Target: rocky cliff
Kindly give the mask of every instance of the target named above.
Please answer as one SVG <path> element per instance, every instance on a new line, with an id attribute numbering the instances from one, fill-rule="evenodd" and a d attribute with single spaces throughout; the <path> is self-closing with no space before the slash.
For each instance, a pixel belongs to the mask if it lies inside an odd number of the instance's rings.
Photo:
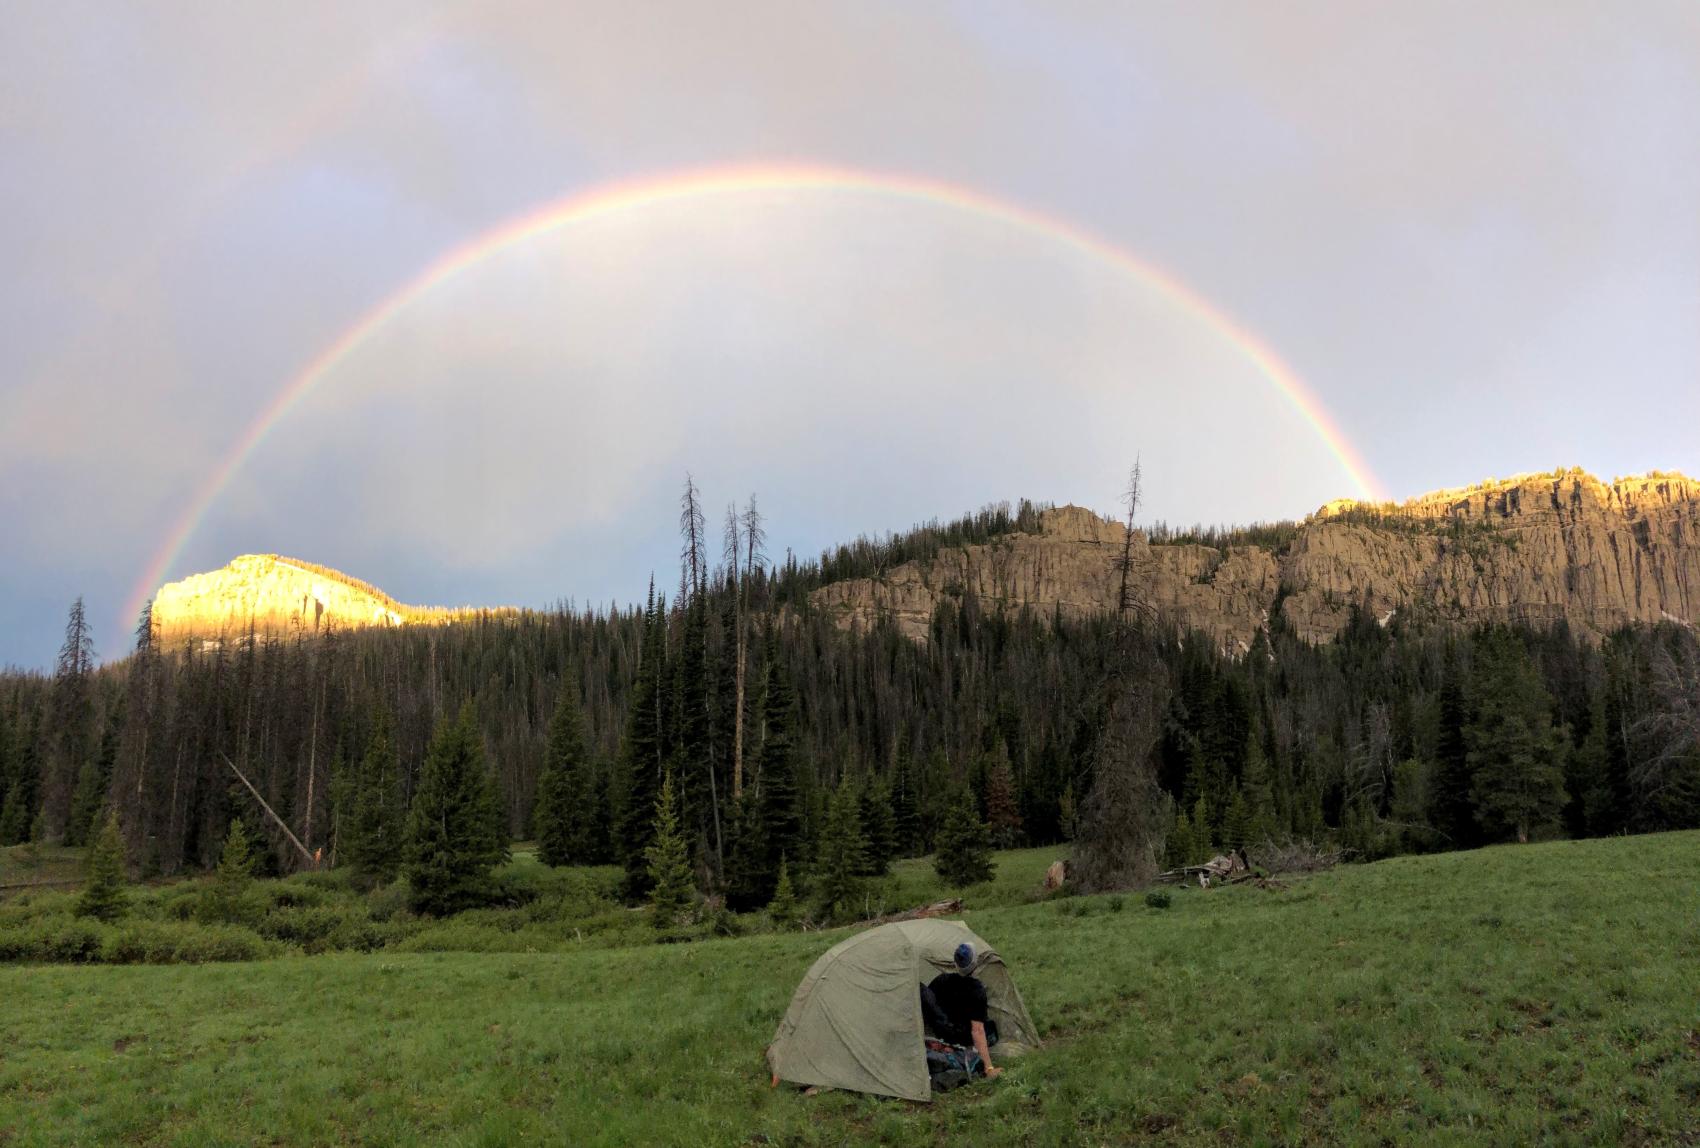
<path id="1" fill-rule="evenodd" d="M 1578 470 L 1488 483 L 1425 495 L 1400 505 L 1335 502 L 1287 530 L 1259 531 L 1279 543 L 1238 542 L 1231 531 L 1220 545 L 1155 543 L 1136 535 L 1133 551 L 1138 584 L 1145 600 L 1186 629 L 1202 631 L 1229 652 L 1245 650 L 1278 602 L 1288 622 L 1307 640 L 1326 643 L 1344 627 L 1353 604 L 1364 604 L 1384 623 L 1396 613 L 1451 625 L 1510 620 L 1542 625 L 1562 620 L 1594 638 L 1630 622 L 1700 622 L 1700 484 L 1680 475 L 1659 473 L 1605 483 Z M 1007 535 L 986 544 L 946 550 L 929 562 L 905 564 L 880 577 L 832 583 L 816 591 L 812 602 L 852 628 L 886 616 L 913 639 L 925 640 L 937 604 L 970 591 L 988 606 L 1023 607 L 1077 617 L 1109 609 L 1115 598 L 1114 566 L 1124 528 L 1072 505 L 1045 512 L 1037 533 Z"/>
<path id="2" fill-rule="evenodd" d="M 256 633 L 276 635 L 450 620 L 459 612 L 406 606 L 368 585 L 331 569 L 275 555 L 243 555 L 217 571 L 195 575 L 163 586 L 153 600 L 153 618 L 160 640 L 168 643 L 194 638 L 242 637 L 252 628 Z"/>

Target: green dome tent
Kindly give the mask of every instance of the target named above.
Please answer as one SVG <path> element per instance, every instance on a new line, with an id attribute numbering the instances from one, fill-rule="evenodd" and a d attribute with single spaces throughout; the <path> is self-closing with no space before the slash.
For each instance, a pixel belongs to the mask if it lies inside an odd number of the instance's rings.
<path id="1" fill-rule="evenodd" d="M 918 987 L 941 972 L 954 971 L 953 953 L 964 941 L 974 947 L 975 963 L 971 971 L 986 987 L 989 1017 L 997 1023 L 1000 1040 L 994 1051 L 994 1061 L 1038 1047 L 1037 1031 L 999 954 L 959 921 L 921 919 L 891 923 L 861 932 L 839 943 L 819 958 L 803 978 L 766 1054 L 769 1066 L 778 1080 L 928 1101 L 931 1097 L 925 1054 Z"/>

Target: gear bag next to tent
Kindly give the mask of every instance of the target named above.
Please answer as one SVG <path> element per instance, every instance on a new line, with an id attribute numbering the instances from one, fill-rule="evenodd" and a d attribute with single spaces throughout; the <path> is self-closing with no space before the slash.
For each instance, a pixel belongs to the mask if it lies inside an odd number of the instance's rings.
<path id="1" fill-rule="evenodd" d="M 999 1029 L 999 1059 L 1038 1047 L 1037 1031 L 999 954 L 959 921 L 924 919 L 889 923 L 849 937 L 821 956 L 803 978 L 766 1054 L 775 1077 L 800 1084 L 843 1089 L 924 1101 L 931 1100 L 919 987 L 941 972 L 954 970 L 953 954 L 960 943 L 972 944 L 976 959 L 971 971 L 986 987 L 988 1013 Z"/>

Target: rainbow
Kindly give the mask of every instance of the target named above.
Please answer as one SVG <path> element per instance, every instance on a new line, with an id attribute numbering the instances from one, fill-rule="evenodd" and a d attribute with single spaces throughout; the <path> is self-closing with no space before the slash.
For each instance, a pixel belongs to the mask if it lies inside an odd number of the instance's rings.
<path id="1" fill-rule="evenodd" d="M 927 178 L 812 165 L 761 165 L 689 171 L 596 187 L 564 198 L 495 228 L 440 257 L 365 314 L 296 374 L 246 429 L 191 500 L 138 580 L 126 613 L 133 618 L 159 586 L 228 482 L 277 424 L 331 372 L 422 296 L 490 257 L 539 236 L 615 215 L 669 203 L 770 191 L 863 193 L 948 207 L 1047 238 L 1150 285 L 1224 337 L 1272 383 L 1319 436 L 1354 487 L 1366 499 L 1382 501 L 1381 487 L 1366 464 L 1340 431 L 1319 399 L 1267 344 L 1169 273 L 1070 223 L 967 188 Z"/>

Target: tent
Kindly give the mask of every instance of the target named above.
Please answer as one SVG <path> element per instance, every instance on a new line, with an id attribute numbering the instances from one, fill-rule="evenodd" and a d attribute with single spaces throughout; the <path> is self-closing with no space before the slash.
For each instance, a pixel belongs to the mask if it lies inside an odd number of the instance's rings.
<path id="1" fill-rule="evenodd" d="M 986 986 L 989 1016 L 998 1026 L 1000 1040 L 993 1052 L 994 1062 L 1039 1046 L 1036 1029 L 1005 965 L 995 951 L 960 921 L 920 918 L 878 926 L 844 940 L 821 956 L 804 976 L 767 1051 L 768 1064 L 778 1080 L 928 1101 L 931 1095 L 925 1057 L 919 987 L 940 972 L 954 971 L 953 952 L 964 942 L 973 946 L 976 961 L 971 971 Z"/>

